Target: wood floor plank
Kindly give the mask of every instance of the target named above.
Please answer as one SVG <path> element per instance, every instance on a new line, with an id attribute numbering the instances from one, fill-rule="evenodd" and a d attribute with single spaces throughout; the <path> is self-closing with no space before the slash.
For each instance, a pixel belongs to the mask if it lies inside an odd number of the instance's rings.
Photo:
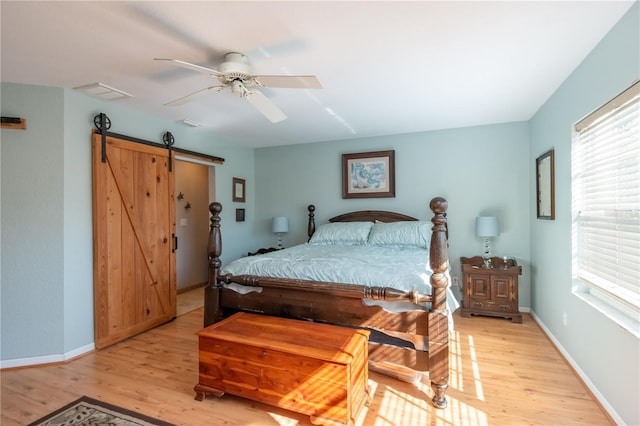
<path id="1" fill-rule="evenodd" d="M 449 407 L 443 410 L 434 409 L 429 400 L 432 395 L 427 376 L 416 386 L 370 371 L 370 383 L 373 394 L 371 406 L 364 408 L 357 425 L 387 426 L 392 425 L 571 425 L 613 425 L 611 420 L 530 316 L 525 314 L 523 324 L 514 324 L 505 319 L 477 317 L 463 318 L 454 313 L 455 331 L 451 336 L 451 369 L 450 386 L 447 392 Z M 210 397 L 201 402 L 195 401 L 193 387 L 198 381 L 198 352 L 196 332 L 203 326 L 203 312 L 202 308 L 181 315 L 176 320 L 112 346 L 61 364 L 0 371 L 1 393 L 1 425 L 6 426 L 23 425 L 35 420 L 83 395 L 98 399 L 179 425 L 196 426 L 208 424 L 278 426 L 311 426 L 308 417 L 229 395 L 218 398 Z"/>

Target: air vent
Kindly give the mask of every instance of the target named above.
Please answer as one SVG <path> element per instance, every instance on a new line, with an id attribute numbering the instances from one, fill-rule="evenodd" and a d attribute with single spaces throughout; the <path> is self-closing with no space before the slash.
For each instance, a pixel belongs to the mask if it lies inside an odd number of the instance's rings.
<path id="1" fill-rule="evenodd" d="M 74 89 L 85 93 L 91 96 L 107 100 L 115 100 L 124 98 L 133 97 L 133 95 L 118 89 L 114 88 L 102 83 L 94 83 L 87 85 L 74 87 Z"/>
<path id="2" fill-rule="evenodd" d="M 183 122 L 185 124 L 192 127 L 201 127 L 204 125 L 202 124 L 188 119 L 184 119 Z"/>

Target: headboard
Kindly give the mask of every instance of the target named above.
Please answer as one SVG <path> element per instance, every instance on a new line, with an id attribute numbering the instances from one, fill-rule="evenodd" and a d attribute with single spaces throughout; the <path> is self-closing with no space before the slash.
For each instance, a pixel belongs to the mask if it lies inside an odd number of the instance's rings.
<path id="1" fill-rule="evenodd" d="M 329 219 L 329 222 L 347 222 L 362 221 L 381 222 L 385 223 L 403 221 L 416 221 L 420 219 L 399 213 L 379 210 L 366 210 L 362 211 L 358 211 L 342 214 Z M 315 220 L 314 218 L 315 206 L 310 204 L 307 209 L 309 213 L 308 226 L 308 237 L 311 238 L 315 231 Z M 446 229 L 446 235 L 448 239 L 448 226 Z"/>
<path id="2" fill-rule="evenodd" d="M 342 214 L 329 219 L 329 222 L 344 222 L 361 221 L 382 222 L 384 223 L 402 221 L 418 221 L 416 218 L 402 214 L 393 212 L 376 210 L 367 210 L 365 211 L 359 211 Z"/>

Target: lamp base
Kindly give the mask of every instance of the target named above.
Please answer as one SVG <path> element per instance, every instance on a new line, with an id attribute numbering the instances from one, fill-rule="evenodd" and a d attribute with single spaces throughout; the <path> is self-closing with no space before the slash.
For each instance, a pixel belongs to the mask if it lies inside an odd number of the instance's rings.
<path id="1" fill-rule="evenodd" d="M 493 266 L 491 266 L 490 249 L 490 240 L 487 236 L 485 239 L 484 249 L 483 262 L 482 268 L 489 269 Z"/>

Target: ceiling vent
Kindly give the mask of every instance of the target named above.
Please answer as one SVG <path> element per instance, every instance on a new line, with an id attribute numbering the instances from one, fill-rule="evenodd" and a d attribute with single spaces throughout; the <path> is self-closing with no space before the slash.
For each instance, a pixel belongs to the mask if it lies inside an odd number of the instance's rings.
<path id="1" fill-rule="evenodd" d="M 203 124 L 193 121 L 189 119 L 184 119 L 182 122 L 187 125 L 193 127 L 202 127 L 203 125 Z"/>
<path id="2" fill-rule="evenodd" d="M 132 97 L 133 95 L 118 89 L 114 88 L 102 83 L 94 83 L 92 84 L 74 87 L 74 89 L 85 93 L 91 96 L 107 100 L 115 100 L 119 99 Z"/>

